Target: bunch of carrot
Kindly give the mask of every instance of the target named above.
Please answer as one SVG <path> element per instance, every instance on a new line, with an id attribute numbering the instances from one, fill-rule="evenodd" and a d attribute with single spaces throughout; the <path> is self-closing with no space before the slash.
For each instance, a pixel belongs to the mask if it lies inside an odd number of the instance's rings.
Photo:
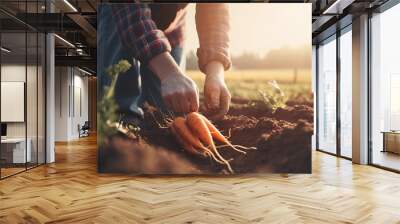
<path id="1" fill-rule="evenodd" d="M 171 130 L 174 135 L 184 148 L 187 151 L 193 154 L 205 156 L 213 158 L 218 163 L 226 165 L 229 171 L 233 174 L 233 171 L 230 165 L 229 161 L 222 157 L 218 151 L 214 141 L 215 140 L 219 141 L 229 147 L 239 152 L 246 154 L 246 152 L 237 148 L 248 149 L 250 148 L 238 145 L 232 145 L 229 141 L 207 118 L 200 114 L 196 112 L 191 112 L 186 117 L 176 117 L 172 122 L 171 126 Z"/>

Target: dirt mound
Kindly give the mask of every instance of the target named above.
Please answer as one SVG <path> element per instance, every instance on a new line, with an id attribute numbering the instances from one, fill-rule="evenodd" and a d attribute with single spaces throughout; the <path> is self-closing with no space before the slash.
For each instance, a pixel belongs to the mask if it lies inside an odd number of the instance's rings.
<path id="1" fill-rule="evenodd" d="M 313 129 L 313 124 L 305 120 L 300 120 L 296 123 L 292 123 L 288 121 L 265 117 L 258 119 L 249 119 L 250 122 L 245 125 L 237 125 L 231 129 L 231 140 L 233 144 L 238 144 L 246 146 L 256 146 L 258 150 L 249 150 L 246 155 L 242 155 L 230 150 L 221 150 L 221 154 L 227 158 L 233 158 L 231 164 L 233 169 L 238 173 L 267 172 L 278 172 L 293 173 L 298 172 L 302 173 L 311 171 L 311 137 Z M 231 116 L 229 119 L 230 123 L 237 118 Z M 239 121 L 238 124 L 244 120 L 242 117 L 237 119 Z M 224 124 L 224 120 L 220 123 Z"/>
<path id="2" fill-rule="evenodd" d="M 301 119 L 305 120 L 309 122 L 313 122 L 313 108 L 309 106 L 305 105 L 296 105 L 292 107 L 289 106 L 284 108 L 278 108 L 274 114 L 274 117 L 277 119 L 286 120 L 292 122 L 296 122 Z"/>
<path id="3" fill-rule="evenodd" d="M 106 170 L 106 172 L 111 172 L 135 174 L 200 174 L 201 172 L 194 164 L 186 160 L 183 156 L 176 153 L 171 153 L 170 150 L 154 145 L 149 145 L 148 142 L 142 139 L 137 140 L 133 140 L 121 135 L 116 135 L 109 138 L 106 142 L 104 148 L 99 151 L 103 153 L 99 157 L 100 166 L 98 167 Z"/>
<path id="4" fill-rule="evenodd" d="M 236 174 L 264 172 L 305 173 L 311 172 L 311 137 L 313 129 L 313 108 L 305 104 L 289 106 L 277 109 L 275 113 L 267 112 L 261 108 L 255 107 L 248 102 L 236 100 L 228 114 L 224 119 L 215 123 L 225 136 L 231 135 L 229 139 L 233 144 L 248 146 L 256 146 L 258 150 L 248 150 L 246 155 L 224 147 L 219 149 L 220 153 L 227 159 L 232 159 L 231 165 Z M 115 158 L 107 160 L 115 162 L 107 164 L 107 171 L 148 174 L 227 174 L 225 167 L 208 158 L 201 158 L 188 153 L 182 149 L 168 128 L 159 128 L 168 125 L 168 121 L 161 121 L 164 117 L 153 110 L 146 110 L 145 120 L 146 125 L 140 133 L 140 141 L 134 141 L 121 136 L 110 138 L 103 151 L 108 152 L 107 158 Z"/>
<path id="5" fill-rule="evenodd" d="M 311 136 L 313 132 L 313 124 L 304 120 L 300 120 L 294 125 L 290 125 L 283 128 L 277 129 L 267 135 L 267 133 L 263 134 L 258 142 L 258 147 L 265 151 L 262 154 L 264 159 L 260 158 L 259 159 L 270 167 L 273 168 L 274 172 L 285 173 L 300 173 L 304 172 L 308 173 L 311 172 Z"/>
<path id="6" fill-rule="evenodd" d="M 231 106 L 229 113 L 229 115 L 234 116 L 243 116 L 254 117 L 258 118 L 268 116 L 272 116 L 272 113 L 264 108 L 258 107 L 253 107 L 249 105 L 245 105 L 243 104 L 235 105 L 235 104 Z"/>
<path id="7" fill-rule="evenodd" d="M 288 106 L 305 105 L 310 106 L 308 107 L 313 107 L 314 102 L 313 99 L 313 95 L 311 92 L 310 94 L 302 95 L 297 96 L 290 99 L 286 102 L 287 107 Z"/>

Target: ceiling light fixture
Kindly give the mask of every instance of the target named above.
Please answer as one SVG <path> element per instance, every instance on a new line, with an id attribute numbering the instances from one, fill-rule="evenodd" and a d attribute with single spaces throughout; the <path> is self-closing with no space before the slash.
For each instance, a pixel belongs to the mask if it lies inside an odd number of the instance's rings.
<path id="1" fill-rule="evenodd" d="M 56 34 L 53 35 L 63 42 L 69 46 L 73 48 L 75 48 L 75 45 L 65 39 L 60 36 Z"/>
<path id="2" fill-rule="evenodd" d="M 63 0 L 66 5 L 68 5 L 68 7 L 72 9 L 74 12 L 78 12 L 78 10 L 67 0 Z"/>
<path id="3" fill-rule="evenodd" d="M 79 70 L 84 73 L 90 76 L 91 76 L 93 75 L 89 72 L 85 70 L 78 67 L 78 71 Z"/>
<path id="4" fill-rule="evenodd" d="M 12 51 L 4 47 L 1 47 L 1 51 L 3 51 L 7 53 L 10 53 Z"/>
<path id="5" fill-rule="evenodd" d="M 346 8 L 356 0 L 337 0 L 327 8 L 322 14 L 326 15 L 327 14 L 342 14 L 344 9 Z"/>

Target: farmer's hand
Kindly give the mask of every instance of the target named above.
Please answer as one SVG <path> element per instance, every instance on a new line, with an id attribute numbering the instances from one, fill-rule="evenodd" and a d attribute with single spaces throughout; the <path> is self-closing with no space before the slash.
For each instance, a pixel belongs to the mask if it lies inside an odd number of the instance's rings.
<path id="1" fill-rule="evenodd" d="M 204 99 L 206 111 L 210 119 L 215 120 L 221 119 L 228 112 L 231 99 L 230 93 L 225 83 L 224 78 L 224 68 L 221 63 L 216 61 L 211 61 L 213 62 L 208 63 L 205 69 L 206 77 L 204 87 Z"/>
<path id="2" fill-rule="evenodd" d="M 167 52 L 154 57 L 149 63 L 150 69 L 158 76 L 161 82 L 161 94 L 166 105 L 175 112 L 186 113 L 190 112 L 197 111 L 199 107 L 199 101 L 198 90 L 196 84 L 190 78 L 183 74 L 183 73 L 170 54 Z"/>

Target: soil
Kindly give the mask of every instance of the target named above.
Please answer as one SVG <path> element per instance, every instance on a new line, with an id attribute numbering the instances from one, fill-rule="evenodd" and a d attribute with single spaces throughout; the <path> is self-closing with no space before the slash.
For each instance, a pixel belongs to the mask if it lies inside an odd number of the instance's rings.
<path id="1" fill-rule="evenodd" d="M 312 101 L 303 98 L 288 101 L 286 108 L 279 108 L 274 112 L 265 109 L 257 102 L 240 99 L 233 99 L 230 110 L 223 120 L 214 123 L 226 136 L 230 135 L 229 140 L 234 144 L 258 148 L 255 150 L 249 150 L 244 154 L 232 150 L 228 147 L 220 148 L 219 152 L 227 159 L 232 159 L 230 163 L 235 174 L 252 173 L 311 173 L 311 136 L 313 132 L 313 114 Z M 145 126 L 138 135 L 138 139 L 130 139 L 121 135 L 110 136 L 100 149 L 99 162 L 100 171 L 111 172 L 125 172 L 133 174 L 228 174 L 226 168 L 210 159 L 188 153 L 177 143 L 169 129 L 161 126 L 168 126 L 167 122 L 159 122 L 163 119 L 160 113 L 148 107 L 145 114 Z"/>

